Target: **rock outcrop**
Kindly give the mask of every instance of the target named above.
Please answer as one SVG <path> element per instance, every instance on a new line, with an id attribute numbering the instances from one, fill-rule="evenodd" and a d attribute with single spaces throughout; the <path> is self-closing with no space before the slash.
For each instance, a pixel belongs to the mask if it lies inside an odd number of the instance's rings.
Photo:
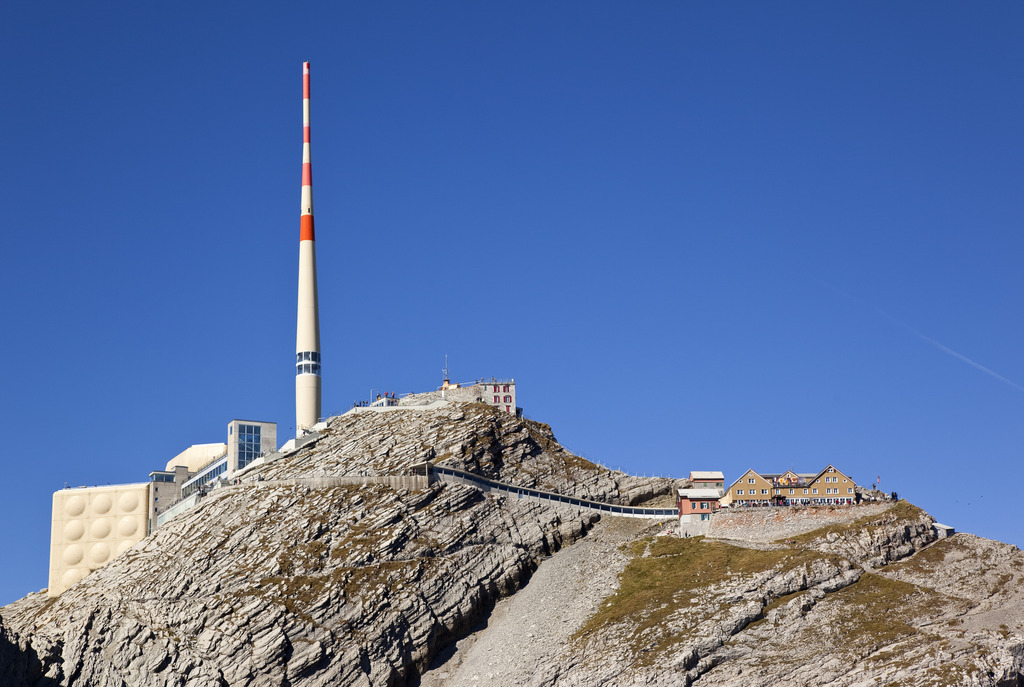
<path id="1" fill-rule="evenodd" d="M 0 685 L 38 685 L 42 687 L 46 685 L 56 683 L 42 679 L 42 667 L 33 650 L 23 642 L 13 633 L 4 627 L 2 618 L 0 618 Z"/>
<path id="2" fill-rule="evenodd" d="M 480 406 L 451 405 L 432 411 L 367 412 L 335 418 L 318 442 L 247 475 L 247 481 L 216 490 L 198 505 L 53 601 L 37 593 L 3 609 L 1 616 L 23 636 L 7 665 L 34 660 L 47 680 L 70 685 L 402 684 L 414 679 L 438 651 L 482 619 L 498 598 L 512 594 L 527 581 L 540 560 L 583 535 L 597 516 L 575 510 L 492 497 L 468 486 L 435 483 L 420 491 L 397 490 L 383 485 L 312 487 L 281 485 L 280 481 L 326 476 L 398 474 L 425 460 L 449 460 L 510 482 L 628 502 L 667 489 L 667 485 L 609 473 L 562 450 L 546 427 Z"/>
<path id="3" fill-rule="evenodd" d="M 713 540 L 650 539 L 637 541 L 634 557 L 622 576 L 620 587 L 578 633 L 577 642 L 566 650 L 545 684 L 572 685 L 614 684 L 675 685 L 844 685 L 895 684 L 1017 685 L 1024 671 L 1024 557 L 1016 548 L 962 534 L 938 542 L 929 515 L 901 501 L 881 513 L 873 512 L 844 524 L 835 524 L 769 544 L 757 543 L 749 549 Z"/>
<path id="4" fill-rule="evenodd" d="M 641 503 L 672 490 L 673 480 L 662 478 L 640 478 L 604 468 L 572 454 L 558 443 L 548 425 L 519 418 L 483 404 L 454 404 L 431 410 L 411 408 L 387 412 L 355 412 L 331 419 L 327 433 L 317 444 L 264 468 L 261 474 L 268 480 L 273 479 L 353 474 L 393 474 L 409 470 L 412 465 L 428 461 L 441 463 L 507 483 L 561 493 L 566 495 L 627 505 Z"/>
<path id="5" fill-rule="evenodd" d="M 547 426 L 507 415 L 482 404 L 453 404 L 437 408 L 355 412 L 332 420 L 320 439 L 292 454 L 247 472 L 243 482 L 215 490 L 196 506 L 54 600 L 39 592 L 0 609 L 0 684 L 12 686 L 373 685 L 413 684 L 461 638 L 466 647 L 488 629 L 479 627 L 502 597 L 529 598 L 529 623 L 502 622 L 502 637 L 480 645 L 520 652 L 502 665 L 529 665 L 530 675 L 503 673 L 496 684 L 573 685 L 618 684 L 947 684 L 1018 685 L 1024 661 L 1024 556 L 1016 548 L 960 534 L 936 543 L 929 516 L 904 502 L 833 512 L 809 511 L 803 522 L 728 528 L 729 541 L 657 536 L 665 530 L 645 522 L 582 541 L 567 554 L 557 552 L 585 537 L 599 516 L 570 508 L 497 497 L 460 484 L 435 483 L 416 489 L 337 483 L 319 477 L 403 475 L 422 462 L 440 462 L 509 483 L 627 505 L 667 496 L 671 480 L 632 478 L 585 461 L 560 446 Z M 566 561 L 559 574 L 542 575 L 532 594 L 517 594 L 546 558 Z M 568 576 L 583 593 L 545 593 Z M 444 665 L 424 678 L 429 685 L 444 684 Z M 557 617 L 558 628 L 536 628 Z"/>
<path id="6" fill-rule="evenodd" d="M 192 511 L 50 603 L 41 595 L 33 595 L 3 611 L 14 623 L 38 626 L 29 639 L 50 677 L 62 684 L 112 685 L 279 684 L 402 684 L 422 669 L 437 650 L 476 623 L 500 596 L 510 594 L 525 582 L 539 559 L 580 536 L 591 520 L 531 503 L 501 503 L 465 486 L 436 484 L 421 492 L 399 492 L 380 486 L 310 489 L 249 484 L 217 492 Z"/>

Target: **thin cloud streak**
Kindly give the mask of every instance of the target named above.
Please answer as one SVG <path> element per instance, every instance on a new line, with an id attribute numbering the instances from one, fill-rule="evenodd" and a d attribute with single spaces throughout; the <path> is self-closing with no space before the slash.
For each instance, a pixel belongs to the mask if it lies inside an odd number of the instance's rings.
<path id="1" fill-rule="evenodd" d="M 850 300 L 867 307 L 886 320 L 902 328 L 941 351 L 1002 382 L 1024 393 L 1024 387 L 943 344 L 890 315 L 886 312 L 859 299 L 831 285 L 826 285 Z"/>
<path id="2" fill-rule="evenodd" d="M 954 350 L 893 317 L 879 308 L 868 306 L 885 319 L 901 327 L 943 352 L 951 356 L 1020 391 L 1024 391 L 1024 387 Z"/>

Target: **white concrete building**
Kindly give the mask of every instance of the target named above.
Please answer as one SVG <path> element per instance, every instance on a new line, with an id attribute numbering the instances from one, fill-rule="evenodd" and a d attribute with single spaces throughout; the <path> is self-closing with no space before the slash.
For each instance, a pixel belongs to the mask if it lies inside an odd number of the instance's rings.
<path id="1" fill-rule="evenodd" d="M 517 406 L 516 383 L 514 379 L 498 379 L 493 377 L 489 380 L 482 379 L 463 383 L 452 383 L 446 379 L 438 391 L 410 394 L 399 399 L 399 405 L 419 404 L 437 399 L 473 403 L 485 403 L 506 412 L 519 415 L 522 409 Z"/>
<path id="2" fill-rule="evenodd" d="M 494 406 L 507 412 L 513 413 L 517 413 L 516 398 L 516 387 L 514 379 L 500 380 L 496 380 L 492 378 L 492 382 L 482 382 L 483 402 Z"/>

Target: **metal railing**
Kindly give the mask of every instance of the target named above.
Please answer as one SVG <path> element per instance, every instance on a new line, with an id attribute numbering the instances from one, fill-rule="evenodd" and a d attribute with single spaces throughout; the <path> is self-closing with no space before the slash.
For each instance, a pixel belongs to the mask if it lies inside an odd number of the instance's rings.
<path id="1" fill-rule="evenodd" d="M 585 499 L 509 484 L 486 478 L 476 474 L 454 468 L 433 464 L 427 468 L 442 481 L 468 484 L 487 491 L 496 491 L 511 498 L 528 499 L 542 502 L 562 504 L 617 516 L 651 519 L 677 518 L 679 514 L 677 508 L 649 508 L 619 505 Z"/>

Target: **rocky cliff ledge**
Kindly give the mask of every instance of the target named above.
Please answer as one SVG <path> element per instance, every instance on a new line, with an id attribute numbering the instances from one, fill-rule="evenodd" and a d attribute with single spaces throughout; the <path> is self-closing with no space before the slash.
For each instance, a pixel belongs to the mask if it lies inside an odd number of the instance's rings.
<path id="1" fill-rule="evenodd" d="M 222 489 L 53 601 L 38 592 L 0 610 L 0 685 L 182 685 L 413 685 L 433 665 L 427 681 L 444 684 L 443 662 L 458 639 L 470 643 L 490 631 L 480 627 L 500 598 L 529 598 L 530 623 L 511 623 L 495 647 L 518 646 L 508 672 L 490 678 L 492 684 L 580 685 L 645 684 L 1019 684 L 1024 653 L 1022 599 L 1024 558 L 1016 548 L 963 535 L 935 543 L 930 517 L 908 504 L 840 512 L 776 541 L 767 540 L 756 525 L 729 528 L 729 542 L 656 536 L 666 528 L 634 522 L 614 539 L 586 537 L 598 516 L 568 508 L 494 497 L 468 486 L 438 483 L 415 491 L 382 485 L 306 486 L 271 481 L 333 476 L 398 474 L 423 461 L 441 462 L 506 482 L 616 503 L 637 503 L 667 494 L 672 481 L 634 478 L 596 466 L 562 449 L 547 426 L 506 415 L 484 405 L 453 405 L 438 408 L 356 413 L 333 419 L 317 443 L 246 474 L 247 482 Z M 573 574 L 580 593 L 519 594 L 538 567 L 551 555 L 564 563 L 557 575 L 538 575 L 537 585 L 568 585 Z M 559 617 L 553 643 L 531 641 L 537 626 Z M 515 665 L 529 666 L 529 674 L 516 674 Z"/>
<path id="2" fill-rule="evenodd" d="M 631 558 L 621 576 L 619 589 L 599 606 L 561 657 L 548 682 L 562 685 L 629 684 L 662 685 L 1019 685 L 1024 666 L 1024 555 L 1014 547 L 962 534 L 937 542 L 930 516 L 904 501 L 885 510 L 770 543 L 759 542 L 755 531 L 748 542 L 646 537 L 630 543 Z"/>

